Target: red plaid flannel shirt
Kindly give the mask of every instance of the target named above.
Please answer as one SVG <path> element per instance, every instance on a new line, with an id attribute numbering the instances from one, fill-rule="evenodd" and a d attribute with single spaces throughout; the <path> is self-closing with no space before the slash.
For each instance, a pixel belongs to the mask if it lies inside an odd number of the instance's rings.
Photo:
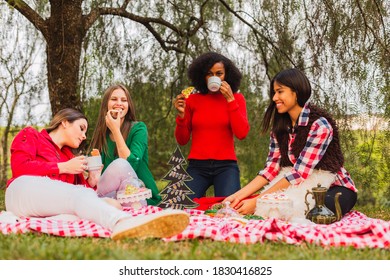
<path id="1" fill-rule="evenodd" d="M 288 156 L 293 165 L 291 171 L 284 177 L 293 185 L 298 185 L 310 176 L 318 163 L 326 151 L 333 138 L 333 129 L 329 122 L 324 118 L 320 118 L 312 124 L 305 146 L 297 159 L 291 152 L 291 146 L 295 139 L 294 129 L 290 130 L 289 139 Z M 270 140 L 269 153 L 267 159 L 265 168 L 257 173 L 271 182 L 278 174 L 280 170 L 280 159 L 281 157 L 279 145 L 275 136 L 271 132 Z M 356 192 L 357 190 L 354 183 L 346 169 L 343 166 L 337 173 L 337 177 L 335 181 L 332 185 L 344 186 Z M 306 103 L 299 117 L 297 124 L 299 126 L 308 126 L 310 109 L 308 107 Z"/>

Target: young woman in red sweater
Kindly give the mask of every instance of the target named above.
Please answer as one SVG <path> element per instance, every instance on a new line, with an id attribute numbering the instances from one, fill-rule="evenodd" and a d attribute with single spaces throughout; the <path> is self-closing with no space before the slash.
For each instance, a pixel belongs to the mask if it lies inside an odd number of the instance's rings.
<path id="1" fill-rule="evenodd" d="M 186 183 L 194 193 L 190 198 L 198 198 L 204 196 L 208 188 L 213 185 L 215 196 L 221 197 L 231 195 L 240 189 L 240 174 L 234 146 L 234 136 L 240 140 L 244 139 L 249 131 L 245 98 L 239 91 L 242 75 L 238 69 L 231 60 L 220 54 L 213 52 L 209 52 L 198 57 L 189 65 L 188 76 L 195 89 L 187 98 L 183 93 L 179 94 L 174 101 L 174 105 L 177 111 L 175 135 L 178 144 L 185 145 L 191 140 L 191 149 L 188 157 L 189 163 L 187 172 L 194 179 Z M 219 88 L 210 90 L 208 86 L 209 77 L 219 77 L 221 81 Z"/>

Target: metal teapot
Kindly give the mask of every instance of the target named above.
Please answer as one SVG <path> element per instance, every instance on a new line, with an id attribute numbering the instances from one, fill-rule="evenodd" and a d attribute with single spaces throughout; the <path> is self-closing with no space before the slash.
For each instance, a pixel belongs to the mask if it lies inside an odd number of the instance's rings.
<path id="1" fill-rule="evenodd" d="M 327 188 L 323 187 L 318 183 L 317 187 L 312 188 L 312 191 L 307 190 L 305 197 L 305 203 L 307 207 L 307 211 L 305 211 L 306 218 L 311 221 L 317 224 L 330 224 L 340 220 L 342 216 L 341 208 L 339 202 L 339 196 L 343 193 L 339 192 L 335 194 L 335 203 L 336 215 L 329 209 L 325 205 L 325 199 Z M 307 200 L 307 196 L 311 194 L 315 201 L 315 205 L 309 212 L 309 203 Z"/>

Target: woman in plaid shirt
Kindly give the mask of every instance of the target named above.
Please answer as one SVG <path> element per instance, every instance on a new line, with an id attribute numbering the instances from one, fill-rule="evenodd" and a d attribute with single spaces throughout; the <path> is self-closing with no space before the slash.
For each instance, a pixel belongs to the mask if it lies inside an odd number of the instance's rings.
<path id="1" fill-rule="evenodd" d="M 270 81 L 270 103 L 266 111 L 262 124 L 263 134 L 271 128 L 269 152 L 265 166 L 251 182 L 231 196 L 227 197 L 224 201 L 230 201 L 232 206 L 242 214 L 250 214 L 255 211 L 256 200 L 263 195 L 284 191 L 286 192 L 294 187 L 299 188 L 312 176 L 323 176 L 331 179 L 326 187 L 329 187 L 325 201 L 325 206 L 335 212 L 334 198 L 336 193 L 341 192 L 342 194 L 339 199 L 343 215 L 351 210 L 357 201 L 357 190 L 350 176 L 343 166 L 344 160 L 340 146 L 337 127 L 335 122 L 329 114 L 308 102 L 311 95 L 311 86 L 306 76 L 299 69 L 287 69 L 280 72 Z M 250 199 L 244 199 L 264 188 L 258 197 Z M 294 208 L 297 203 L 303 205 L 304 197 L 298 197 L 294 203 Z"/>

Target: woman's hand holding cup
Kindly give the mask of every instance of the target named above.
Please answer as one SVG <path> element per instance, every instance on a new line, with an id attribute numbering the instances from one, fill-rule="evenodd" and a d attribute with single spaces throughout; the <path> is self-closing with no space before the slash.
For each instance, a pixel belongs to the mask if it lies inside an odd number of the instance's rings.
<path id="1" fill-rule="evenodd" d="M 65 162 L 61 162 L 57 164 L 59 169 L 59 173 L 61 174 L 65 173 L 70 174 L 79 174 L 87 170 L 88 169 L 86 157 L 84 156 L 77 156 Z"/>

